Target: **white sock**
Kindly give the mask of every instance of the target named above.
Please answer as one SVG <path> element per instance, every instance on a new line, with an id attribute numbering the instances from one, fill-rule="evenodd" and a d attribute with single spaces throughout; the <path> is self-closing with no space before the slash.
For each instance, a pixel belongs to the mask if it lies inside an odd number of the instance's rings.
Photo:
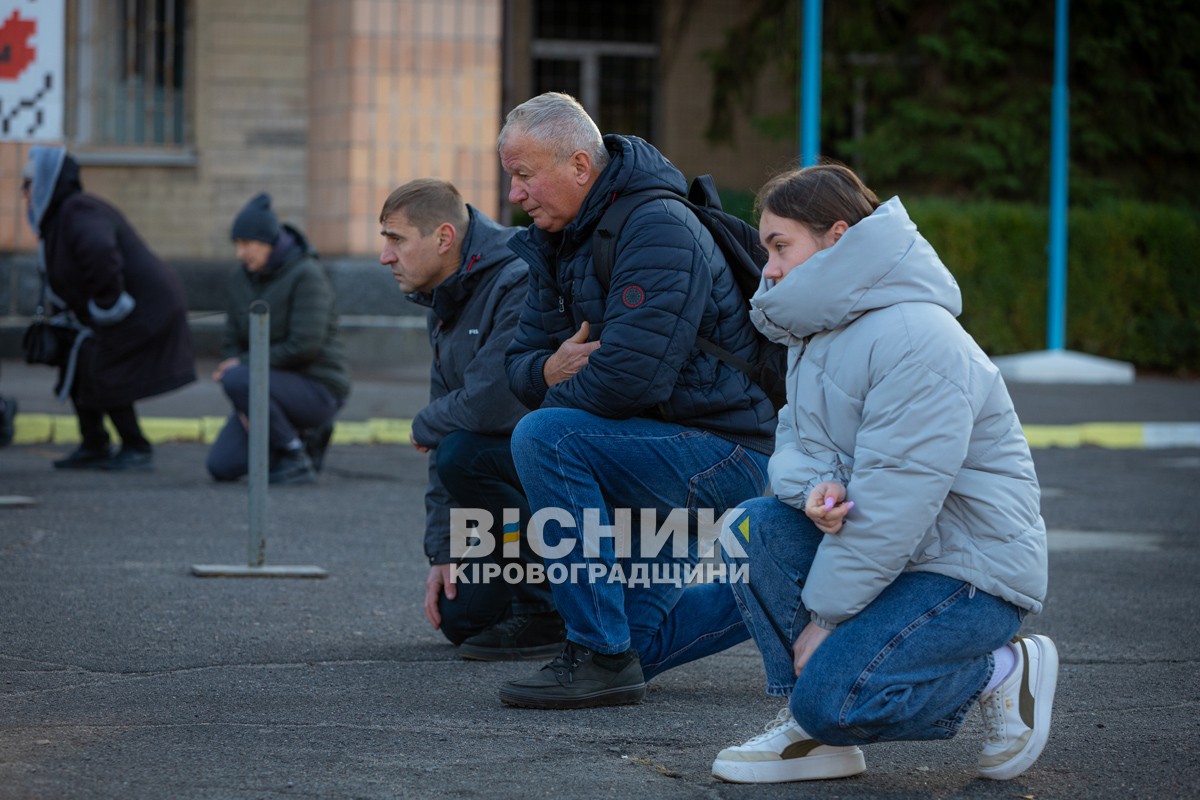
<path id="1" fill-rule="evenodd" d="M 995 667 L 991 678 L 982 693 L 986 695 L 992 692 L 1006 679 L 1011 675 L 1017 663 L 1017 654 L 1014 646 L 1010 643 L 1002 646 L 993 652 Z"/>

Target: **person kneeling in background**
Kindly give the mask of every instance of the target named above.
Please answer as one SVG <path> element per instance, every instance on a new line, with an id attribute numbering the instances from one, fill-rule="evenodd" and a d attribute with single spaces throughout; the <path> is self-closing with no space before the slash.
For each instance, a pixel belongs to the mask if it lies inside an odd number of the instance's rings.
<path id="1" fill-rule="evenodd" d="M 234 219 L 231 235 L 241 265 L 230 274 L 227 319 L 221 360 L 213 374 L 235 408 L 209 451 L 206 468 L 219 481 L 234 481 L 248 472 L 249 356 L 249 307 L 254 301 L 263 300 L 269 305 L 269 409 L 270 483 L 279 484 L 312 482 L 323 464 L 324 452 L 333 430 L 333 420 L 350 390 L 349 369 L 339 336 L 334 292 L 315 251 L 297 228 L 278 222 L 267 193 L 261 193 L 250 200 Z"/>

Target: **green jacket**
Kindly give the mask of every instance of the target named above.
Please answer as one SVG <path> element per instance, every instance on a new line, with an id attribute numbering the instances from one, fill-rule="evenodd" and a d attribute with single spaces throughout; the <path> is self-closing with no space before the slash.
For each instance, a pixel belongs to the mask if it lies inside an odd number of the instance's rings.
<path id="1" fill-rule="evenodd" d="M 256 300 L 264 300 L 270 307 L 270 368 L 297 373 L 321 383 L 340 399 L 346 397 L 350 390 L 349 370 L 345 353 L 340 340 L 333 288 L 315 252 L 301 232 L 286 223 L 282 227 L 287 235 L 272 254 L 270 262 L 262 272 L 252 273 L 240 265 L 230 275 L 226 326 L 222 352 L 223 358 L 238 358 L 249 364 L 249 306 Z M 287 247 L 287 236 L 294 240 L 294 246 Z"/>

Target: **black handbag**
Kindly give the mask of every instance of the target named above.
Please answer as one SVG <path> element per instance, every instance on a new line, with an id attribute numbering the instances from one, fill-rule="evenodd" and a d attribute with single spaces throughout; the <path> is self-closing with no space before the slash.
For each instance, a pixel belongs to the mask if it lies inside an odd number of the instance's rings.
<path id="1" fill-rule="evenodd" d="M 42 364 L 56 366 L 61 366 L 66 363 L 75 339 L 77 332 L 74 328 L 56 323 L 45 318 L 39 313 L 25 331 L 22 342 L 25 361 L 30 364 Z"/>
<path id="2" fill-rule="evenodd" d="M 62 366 L 67 363 L 79 329 L 71 323 L 67 313 L 63 313 L 49 318 L 45 317 L 44 308 L 46 303 L 47 281 L 43 273 L 42 292 L 33 320 L 24 333 L 22 343 L 24 358 L 27 363 Z"/>

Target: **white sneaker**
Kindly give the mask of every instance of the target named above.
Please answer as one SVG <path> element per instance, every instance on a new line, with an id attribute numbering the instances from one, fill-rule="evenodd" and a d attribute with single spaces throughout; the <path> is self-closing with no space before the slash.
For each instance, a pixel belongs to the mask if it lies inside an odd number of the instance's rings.
<path id="1" fill-rule="evenodd" d="M 828 746 L 818 742 L 805 733 L 792 716 L 789 708 L 785 706 L 765 728 L 765 732 L 754 737 L 743 744 L 721 750 L 713 764 L 712 775 L 725 781 L 741 783 L 768 783 L 839 778 L 859 774 L 865 770 L 864 754 L 858 746 Z"/>
<path id="2" fill-rule="evenodd" d="M 995 780 L 1007 780 L 1018 776 L 1034 764 L 1043 750 L 1048 738 L 1059 663 L 1056 647 L 1048 637 L 1041 635 L 1016 638 L 1017 662 L 1011 674 L 994 691 L 981 697 L 978 704 L 984 720 L 986 740 L 978 762 L 980 775 Z"/>

